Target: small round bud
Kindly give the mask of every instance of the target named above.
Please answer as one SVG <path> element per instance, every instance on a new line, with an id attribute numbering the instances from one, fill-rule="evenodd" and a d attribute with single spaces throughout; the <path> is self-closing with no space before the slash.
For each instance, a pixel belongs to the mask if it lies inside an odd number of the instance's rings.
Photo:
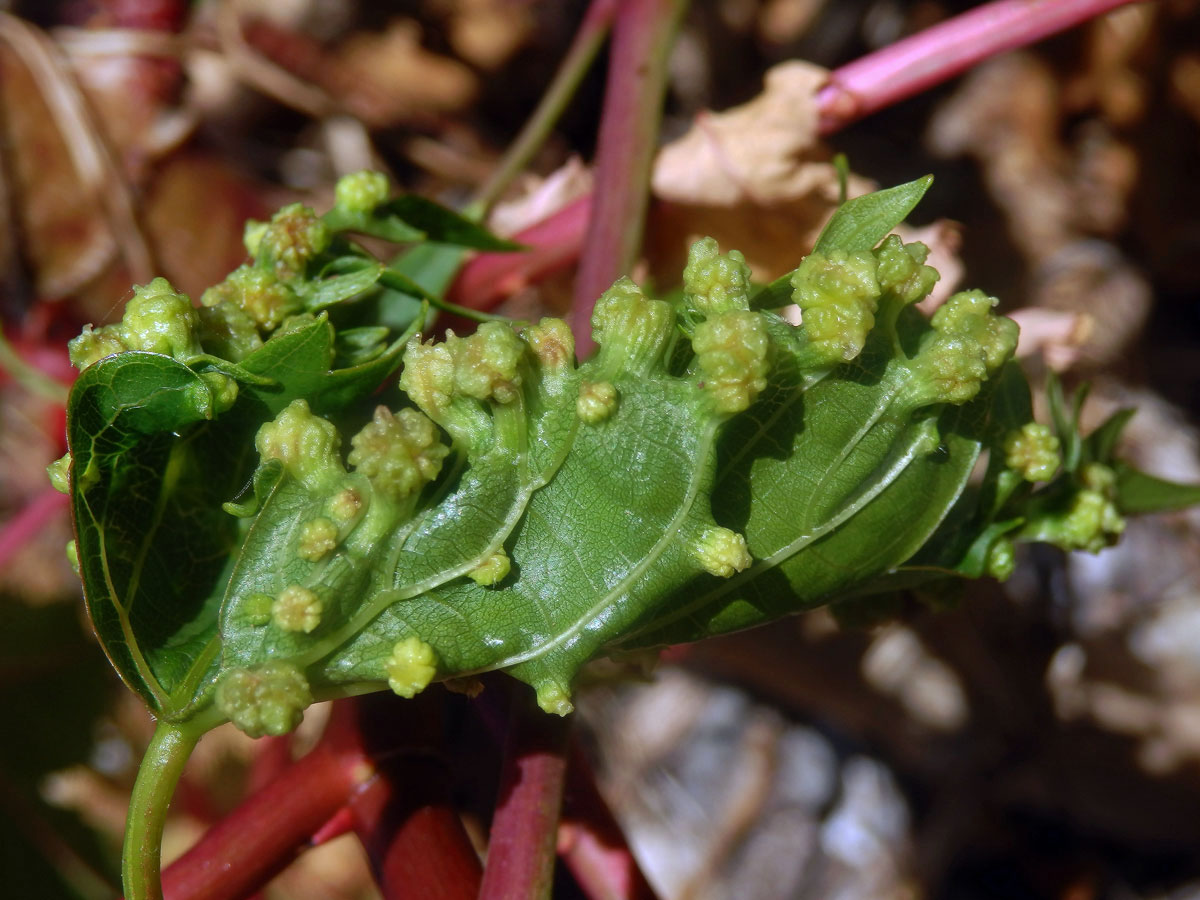
<path id="1" fill-rule="evenodd" d="M 278 661 L 251 668 L 234 669 L 225 673 L 218 682 L 215 697 L 216 707 L 238 728 L 251 737 L 278 736 L 293 731 L 303 718 L 303 710 L 313 702 L 308 683 L 300 669 L 290 663 Z"/>
<path id="2" fill-rule="evenodd" d="M 301 530 L 296 553 L 303 559 L 313 562 L 317 562 L 324 558 L 335 549 L 338 543 L 338 528 L 331 519 L 324 517 L 318 517 L 304 523 Z"/>
<path id="3" fill-rule="evenodd" d="M 714 315 L 696 327 L 692 341 L 704 389 L 712 398 L 715 409 L 720 413 L 735 413 L 747 409 L 766 385 L 769 368 L 768 356 L 770 345 L 767 329 L 760 315 L 752 311 L 738 310 Z"/>
<path id="4" fill-rule="evenodd" d="M 275 598 L 271 608 L 271 620 L 276 627 L 284 631 L 310 633 L 319 626 L 324 607 L 321 597 L 313 591 L 298 584 L 293 584 L 281 591 Z"/>
<path id="5" fill-rule="evenodd" d="M 340 436 L 332 423 L 311 413 L 306 400 L 296 399 L 273 419 L 261 426 L 255 438 L 255 445 L 263 460 L 277 459 L 282 462 L 286 471 L 312 489 L 320 488 L 330 477 L 345 474 L 339 454 Z"/>
<path id="6" fill-rule="evenodd" d="M 1012 540 L 1002 536 L 994 542 L 988 550 L 985 568 L 986 574 L 1000 581 L 1006 581 L 1012 574 L 1015 568 L 1015 548 Z"/>
<path id="7" fill-rule="evenodd" d="M 343 176 L 337 182 L 335 188 L 335 204 L 349 212 L 369 214 L 388 199 L 390 188 L 387 176 L 382 172 L 364 170 Z"/>
<path id="8" fill-rule="evenodd" d="M 70 490 L 69 474 L 72 460 L 70 451 L 47 466 L 46 471 L 52 487 L 57 491 L 64 494 L 69 494 Z"/>
<path id="9" fill-rule="evenodd" d="M 122 338 L 119 325 L 110 325 L 95 329 L 89 324 L 83 327 L 81 334 L 68 343 L 69 358 L 72 365 L 81 370 L 104 358 L 130 349 Z"/>
<path id="10" fill-rule="evenodd" d="M 1005 465 L 1029 482 L 1048 481 L 1052 478 L 1060 465 L 1059 440 L 1047 426 L 1032 421 L 1007 434 L 1004 443 Z"/>
<path id="11" fill-rule="evenodd" d="M 269 594 L 257 592 L 248 596 L 244 602 L 243 609 L 247 621 L 253 627 L 262 627 L 268 625 L 272 619 L 272 608 L 275 602 L 275 598 Z"/>
<path id="12" fill-rule="evenodd" d="M 385 666 L 389 687 L 398 695 L 405 698 L 411 698 L 422 691 L 431 683 L 437 672 L 437 658 L 433 647 L 415 636 L 410 636 L 395 644 Z"/>
<path id="13" fill-rule="evenodd" d="M 405 408 L 394 414 L 384 406 L 378 406 L 372 421 L 351 438 L 352 448 L 347 460 L 359 472 L 367 476 L 375 487 L 397 501 L 417 491 L 438 476 L 449 448 L 441 442 L 437 428 L 429 418 L 418 411 Z"/>
<path id="14" fill-rule="evenodd" d="M 591 382 L 586 380 L 580 382 L 576 408 L 579 418 L 586 424 L 595 425 L 605 421 L 615 412 L 618 402 L 618 392 L 612 383 L 608 381 Z"/>
<path id="15" fill-rule="evenodd" d="M 331 497 L 328 508 L 333 519 L 343 527 L 349 524 L 358 516 L 364 505 L 362 496 L 359 491 L 353 488 L 345 488 L 338 491 Z"/>
<path id="16" fill-rule="evenodd" d="M 481 586 L 492 586 L 502 581 L 511 572 L 511 561 L 502 547 L 469 572 L 467 574 L 470 579 Z"/>
<path id="17" fill-rule="evenodd" d="M 711 527 L 706 529 L 693 549 L 695 556 L 707 572 L 716 576 L 726 578 L 749 567 L 753 561 L 743 535 L 723 527 Z"/>
<path id="18" fill-rule="evenodd" d="M 717 241 L 709 236 L 693 243 L 689 249 L 688 260 L 683 273 L 683 284 L 687 305 L 692 309 L 704 315 L 749 308 L 750 272 L 743 255 L 738 251 L 734 250 L 725 255 L 720 254 Z"/>

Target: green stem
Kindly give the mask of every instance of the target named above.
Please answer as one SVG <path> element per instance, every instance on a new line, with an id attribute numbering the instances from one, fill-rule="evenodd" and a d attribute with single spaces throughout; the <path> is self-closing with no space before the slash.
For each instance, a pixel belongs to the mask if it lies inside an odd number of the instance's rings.
<path id="1" fill-rule="evenodd" d="M 169 804 L 187 761 L 204 730 L 193 723 L 177 724 L 160 719 L 141 763 L 131 796 L 122 857 L 122 877 L 126 900 L 162 900 L 163 895 L 160 875 L 162 834 Z"/>
<path id="2" fill-rule="evenodd" d="M 483 218 L 517 175 L 525 168 L 544 143 L 569 103 L 607 36 L 618 0 L 592 0 L 587 12 L 564 59 L 537 107 L 505 154 L 499 166 L 478 192 L 469 209 Z"/>
<path id="3" fill-rule="evenodd" d="M 596 298 L 621 275 L 630 271 L 640 251 L 652 163 L 657 150 L 670 49 L 680 20 L 687 7 L 687 0 L 623 0 L 617 15 L 596 156 L 592 214 L 576 278 L 571 319 L 578 357 L 585 358 L 593 346 L 590 336 L 590 317 Z"/>

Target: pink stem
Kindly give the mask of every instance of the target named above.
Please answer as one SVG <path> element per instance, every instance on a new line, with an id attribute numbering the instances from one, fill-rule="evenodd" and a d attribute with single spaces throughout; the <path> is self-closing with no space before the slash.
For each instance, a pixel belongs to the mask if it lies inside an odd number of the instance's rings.
<path id="1" fill-rule="evenodd" d="M 656 150 L 666 81 L 666 64 L 675 31 L 686 4 L 683 0 L 623 0 L 615 19 L 604 103 L 597 143 L 592 211 L 576 278 L 571 322 L 579 358 L 586 357 L 592 348 L 590 318 L 595 299 L 618 277 L 628 272 L 640 252 L 649 192 L 650 175 Z"/>
<path id="2" fill-rule="evenodd" d="M 67 496 L 51 488 L 46 488 L 0 528 L 0 565 L 1 567 L 50 522 L 68 507 L 69 500 Z"/>
<path id="3" fill-rule="evenodd" d="M 954 77 L 979 62 L 994 55 L 1031 44 L 1124 5 L 1134 0 L 996 0 L 935 25 L 834 71 L 816 99 L 821 112 L 820 133 L 828 135 L 861 118 Z"/>
<path id="4" fill-rule="evenodd" d="M 529 285 L 570 266 L 577 260 L 591 211 L 591 195 L 576 200 L 538 223 L 514 235 L 512 239 L 532 249 L 519 253 L 486 253 L 478 255 L 465 265 L 453 284 L 448 296 L 451 302 L 477 309 L 489 310 L 502 300 Z"/>
<path id="5" fill-rule="evenodd" d="M 957 16 L 835 70 L 817 96 L 821 134 L 827 136 L 870 114 L 949 79 L 978 62 L 996 54 L 1030 44 L 1134 0 L 998 0 Z M 581 251 L 593 198 L 590 194 L 517 235 L 515 239 L 533 248 L 520 254 L 482 254 L 466 265 L 454 286 L 451 298 L 458 304 L 487 310 L 520 289 L 574 263 Z M 608 285 L 604 284 L 590 298 L 577 301 L 584 307 L 576 312 L 576 322 L 588 322 L 595 296 Z"/>

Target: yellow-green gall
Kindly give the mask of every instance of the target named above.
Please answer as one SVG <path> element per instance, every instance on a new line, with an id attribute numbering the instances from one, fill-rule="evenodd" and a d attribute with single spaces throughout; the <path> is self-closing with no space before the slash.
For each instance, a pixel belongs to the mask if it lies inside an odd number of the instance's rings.
<path id="1" fill-rule="evenodd" d="M 1067 513 L 1058 523 L 1056 543 L 1065 549 L 1081 549 L 1095 553 L 1114 543 L 1125 529 L 1125 522 L 1110 499 L 1099 491 L 1084 489 L 1077 493 Z"/>
<path id="2" fill-rule="evenodd" d="M 761 314 L 745 310 L 736 310 L 714 315 L 697 326 L 692 341 L 699 368 L 702 388 L 712 399 L 717 413 L 735 413 L 747 409 L 766 385 L 769 363 L 770 340 Z"/>
<path id="3" fill-rule="evenodd" d="M 1116 483 L 1117 479 L 1115 471 L 1110 467 L 1100 463 L 1088 463 L 1080 473 L 1080 480 L 1086 488 L 1102 493 L 1110 499 L 1115 496 Z"/>
<path id="4" fill-rule="evenodd" d="M 731 310 L 747 310 L 750 287 L 750 271 L 742 254 L 734 249 L 725 255 L 720 254 L 717 241 L 708 236 L 693 243 L 689 249 L 688 260 L 683 273 L 683 286 L 688 306 L 705 316 Z"/>
<path id="5" fill-rule="evenodd" d="M 338 206 L 350 212 L 361 213 L 370 213 L 388 199 L 390 188 L 387 176 L 382 172 L 364 170 L 343 176 L 337 182 L 335 188 L 335 201 Z"/>
<path id="6" fill-rule="evenodd" d="M 1015 548 L 1012 540 L 1006 537 L 1001 537 L 994 542 L 988 550 L 985 568 L 987 574 L 1000 581 L 1005 581 L 1011 576 L 1015 568 Z"/>
<path id="7" fill-rule="evenodd" d="M 72 365 L 81 370 L 102 359 L 130 349 L 123 340 L 119 325 L 110 325 L 95 329 L 89 324 L 84 326 L 80 334 L 68 343 L 69 359 Z"/>
<path id="8" fill-rule="evenodd" d="M 531 349 L 535 358 L 543 370 L 556 373 L 564 371 L 574 362 L 574 338 L 568 325 L 562 318 L 542 318 L 539 323 L 526 329 L 524 333 L 525 340 Z"/>
<path id="9" fill-rule="evenodd" d="M 199 339 L 202 347 L 206 352 L 224 359 L 237 362 L 261 348 L 263 343 L 255 322 L 236 302 L 219 301 L 214 305 L 203 305 L 197 311 L 199 323 Z M 216 289 L 209 289 L 202 297 L 202 304 L 218 296 L 210 293 Z"/>
<path id="10" fill-rule="evenodd" d="M 455 382 L 455 363 L 453 355 L 444 343 L 422 342 L 415 335 L 406 346 L 403 369 L 400 378 L 400 387 L 419 408 L 434 419 L 440 419 L 451 403 Z"/>
<path id="11" fill-rule="evenodd" d="M 511 562 L 505 550 L 501 548 L 484 560 L 467 574 L 470 579 L 481 586 L 492 586 L 502 581 L 511 572 Z"/>
<path id="12" fill-rule="evenodd" d="M 265 735 L 278 736 L 293 731 L 303 718 L 303 710 L 312 703 L 312 695 L 307 681 L 300 669 L 290 663 L 278 661 L 251 668 L 235 669 L 224 674 L 218 682 L 215 694 L 215 702 L 218 710 L 247 735 L 257 738 Z"/>
<path id="13" fill-rule="evenodd" d="M 272 620 L 272 610 L 276 598 L 264 592 L 257 592 L 249 595 L 244 602 L 242 608 L 247 621 L 252 627 L 262 627 L 268 625 Z"/>
<path id="14" fill-rule="evenodd" d="M 754 562 L 748 550 L 744 536 L 724 527 L 714 526 L 706 529 L 693 549 L 696 558 L 707 572 L 716 576 L 726 578 L 749 567 Z"/>
<path id="15" fill-rule="evenodd" d="M 1020 429 L 1011 431 L 1004 440 L 1005 466 L 1018 473 L 1023 479 L 1031 482 L 1048 481 L 1053 477 L 1060 464 L 1060 442 L 1048 426 L 1030 421 Z"/>
<path id="16" fill-rule="evenodd" d="M 535 686 L 537 704 L 544 712 L 564 717 L 574 711 L 569 690 L 559 683 L 547 681 Z"/>
<path id="17" fill-rule="evenodd" d="M 998 301 L 978 291 L 955 294 L 931 317 L 932 332 L 926 338 L 920 350 L 907 366 L 914 376 L 907 387 L 905 400 L 914 407 L 938 403 L 962 404 L 974 398 L 987 378 L 999 370 L 1015 351 L 1018 334 L 1016 322 L 991 312 Z"/>
<path id="18" fill-rule="evenodd" d="M 881 289 L 876 277 L 876 259 L 870 252 L 831 251 L 828 255 L 814 252 L 805 258 L 792 277 L 793 301 L 801 310 L 803 331 L 808 344 L 811 366 L 831 365 L 852 360 L 859 355 L 874 324 Z"/>
<path id="19" fill-rule="evenodd" d="M 300 309 L 300 302 L 295 292 L 272 271 L 244 264 L 229 274 L 224 281 L 206 290 L 201 299 L 202 306 L 217 309 L 229 305 L 240 309 L 251 322 L 266 331 L 272 331 Z M 212 312 L 205 317 L 216 329 L 225 324 L 232 333 L 236 328 L 236 339 L 240 346 L 253 346 L 244 321 L 240 321 L 229 311 L 220 314 L 228 321 L 221 323 Z"/>
<path id="20" fill-rule="evenodd" d="M 239 394 L 238 382 L 232 377 L 220 372 L 202 372 L 200 378 L 211 392 L 213 407 L 217 413 L 222 413 L 232 408 Z"/>
<path id="21" fill-rule="evenodd" d="M 931 323 L 935 330 L 949 336 L 968 337 L 977 342 L 988 372 L 995 372 L 1011 357 L 1015 350 L 1019 331 L 1015 322 L 1005 317 L 992 314 L 999 301 L 978 290 L 956 293 L 934 313 Z"/>
<path id="22" fill-rule="evenodd" d="M 876 275 L 881 290 L 891 300 L 902 306 L 917 302 L 929 294 L 940 277 L 937 270 L 925 264 L 929 251 L 925 245 L 919 242 L 905 244 L 898 235 L 892 234 L 874 251 L 878 263 Z"/>
<path id="23" fill-rule="evenodd" d="M 271 609 L 271 622 L 282 631 L 310 633 L 319 626 L 324 608 L 323 602 L 316 592 L 297 584 L 293 584 L 283 590 L 275 597 Z"/>
<path id="24" fill-rule="evenodd" d="M 437 672 L 437 658 L 433 647 L 415 636 L 411 636 L 396 643 L 385 664 L 389 687 L 398 695 L 405 698 L 411 698 L 422 691 L 431 683 Z"/>
<path id="25" fill-rule="evenodd" d="M 64 494 L 69 494 L 70 489 L 69 478 L 70 468 L 72 460 L 70 452 L 68 452 L 47 466 L 46 471 L 52 487 L 57 491 Z"/>
<path id="26" fill-rule="evenodd" d="M 279 210 L 265 227 L 260 227 L 261 223 L 248 223 L 244 235 L 245 242 L 252 255 L 265 259 L 274 265 L 275 274 L 282 279 L 287 279 L 300 275 L 309 261 L 321 253 L 329 246 L 331 235 L 324 221 L 310 208 L 296 202 Z"/>
<path id="27" fill-rule="evenodd" d="M 76 576 L 81 575 L 77 543 L 73 538 L 67 542 L 65 549 L 66 558 L 71 569 Z"/>
<path id="28" fill-rule="evenodd" d="M 642 372 L 656 362 L 673 334 L 675 322 L 674 310 L 669 303 L 648 298 L 631 279 L 622 276 L 597 300 L 591 320 L 594 339 L 600 346 L 606 370 L 617 364 L 633 372 Z"/>
<path id="29" fill-rule="evenodd" d="M 377 406 L 372 421 L 351 438 L 352 448 L 347 460 L 360 473 L 367 476 L 375 487 L 396 500 L 409 496 L 437 477 L 449 449 L 440 439 L 438 429 L 428 417 L 416 410 L 405 408 L 394 414 L 384 406 Z"/>
<path id="30" fill-rule="evenodd" d="M 618 401 L 618 393 L 614 385 L 608 381 L 585 381 L 580 382 L 576 408 L 579 418 L 585 423 L 591 425 L 599 424 L 609 418 L 616 409 Z"/>
<path id="31" fill-rule="evenodd" d="M 342 526 L 348 525 L 358 516 L 364 504 L 362 495 L 356 488 L 348 487 L 337 491 L 330 499 L 328 507 L 330 514 L 334 520 Z"/>
<path id="32" fill-rule="evenodd" d="M 262 241 L 270 226 L 268 222 L 264 222 L 249 218 L 244 224 L 243 231 L 243 244 L 248 254 L 253 257 L 257 257 L 262 246 Z"/>
<path id="33" fill-rule="evenodd" d="M 339 454 L 340 436 L 332 423 L 311 413 L 306 400 L 296 399 L 273 419 L 261 426 L 255 438 L 255 445 L 263 460 L 277 459 L 281 461 L 286 472 L 314 490 L 321 487 L 331 476 L 345 474 Z"/>
<path id="34" fill-rule="evenodd" d="M 304 523 L 301 528 L 297 548 L 297 554 L 303 559 L 313 562 L 317 562 L 324 558 L 335 549 L 338 543 L 339 529 L 331 519 L 324 517 L 318 517 Z"/>
<path id="35" fill-rule="evenodd" d="M 146 285 L 134 287 L 134 296 L 127 301 L 120 327 L 121 338 L 129 349 L 164 354 L 180 359 L 188 359 L 201 353 L 197 334 L 199 321 L 196 311 L 188 297 L 176 291 L 167 279 L 158 276 Z"/>
<path id="36" fill-rule="evenodd" d="M 481 400 L 492 399 L 500 403 L 509 403 L 518 396 L 521 379 L 518 369 L 527 346 L 514 332 L 511 326 L 501 322 L 493 321 L 481 324 L 475 333 L 463 338 L 448 333 L 446 344 L 454 359 L 455 388 L 465 395 Z"/>

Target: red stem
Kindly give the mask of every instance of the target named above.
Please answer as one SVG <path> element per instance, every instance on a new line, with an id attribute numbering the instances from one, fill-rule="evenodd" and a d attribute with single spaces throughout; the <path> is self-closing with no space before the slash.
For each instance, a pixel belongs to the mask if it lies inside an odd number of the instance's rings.
<path id="1" fill-rule="evenodd" d="M 563 815 L 558 832 L 558 853 L 589 900 L 656 900 L 657 895 L 647 881 L 627 843 L 624 833 L 597 787 L 591 766 L 578 741 L 573 741 L 570 751 Z"/>
<path id="2" fill-rule="evenodd" d="M 367 852 L 375 878 L 385 900 L 474 900 L 479 890 L 482 866 L 450 798 L 453 781 L 443 721 L 448 704 L 446 694 L 431 690 L 409 701 L 388 695 L 363 698 L 360 702 L 364 712 L 363 727 L 369 730 L 369 740 L 381 753 L 379 771 L 366 789 L 355 796 L 348 805 L 351 823 Z"/>
<path id="3" fill-rule="evenodd" d="M 481 863 L 450 800 L 450 775 L 444 764 L 431 758 L 384 765 L 370 784 L 351 801 L 349 808 L 354 828 L 368 854 L 377 884 L 385 900 L 473 900 L 478 895 L 482 871 Z"/>
<path id="4" fill-rule="evenodd" d="M 576 278 L 571 324 L 579 357 L 586 357 L 592 347 L 590 318 L 595 299 L 621 275 L 627 273 L 640 252 L 649 192 L 649 183 L 661 120 L 667 61 L 674 33 L 686 5 L 685 0 L 623 0 L 614 21 L 606 91 L 597 143 L 592 212 Z"/>
<path id="5" fill-rule="evenodd" d="M 4 566 L 13 555 L 57 516 L 68 507 L 69 497 L 48 486 L 0 528 L 0 566 Z"/>
<path id="6" fill-rule="evenodd" d="M 556 854 L 556 837 L 566 772 L 566 748 L 570 721 L 544 713 L 534 706 L 528 691 L 518 688 L 513 693 L 513 701 L 499 790 L 499 799 L 493 819 L 486 865 L 479 900 L 537 900 L 550 898 Z"/>
<path id="7" fill-rule="evenodd" d="M 997 54 L 1032 44 L 1134 0 L 997 0 L 961 14 L 835 70 L 816 98 L 821 114 L 820 133 L 831 134 L 854 121 L 954 77 L 979 62 Z"/>
<path id="8" fill-rule="evenodd" d="M 294 855 L 309 844 L 310 837 L 373 777 L 374 769 L 355 723 L 356 711 L 351 703 L 337 704 L 323 738 L 311 752 L 297 761 L 212 828 L 185 855 L 164 870 L 162 877 L 164 900 L 228 900 L 253 894 L 290 863 Z"/>

